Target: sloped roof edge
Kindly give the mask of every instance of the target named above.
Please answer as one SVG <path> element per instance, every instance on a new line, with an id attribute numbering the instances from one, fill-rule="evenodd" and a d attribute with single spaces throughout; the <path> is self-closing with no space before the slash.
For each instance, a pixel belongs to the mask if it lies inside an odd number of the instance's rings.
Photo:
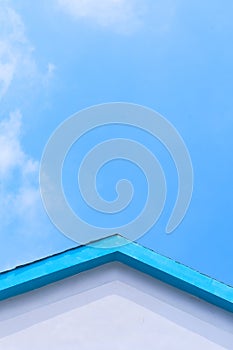
<path id="1" fill-rule="evenodd" d="M 233 288 L 225 284 L 198 272 L 169 258 L 165 257 L 138 244 L 127 240 L 118 234 L 95 242 L 90 245 L 82 246 L 34 262 L 0 274 L 0 301 L 35 289 L 57 281 L 81 272 L 110 262 L 117 261 L 125 264 L 162 281 L 179 289 L 187 292 L 206 301 L 233 313 Z"/>

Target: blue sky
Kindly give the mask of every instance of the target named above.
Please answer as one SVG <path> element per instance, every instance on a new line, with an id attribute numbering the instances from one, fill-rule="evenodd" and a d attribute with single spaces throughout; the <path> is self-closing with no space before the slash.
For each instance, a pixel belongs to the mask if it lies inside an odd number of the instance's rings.
<path id="1" fill-rule="evenodd" d="M 135 0 L 57 0 L 32 2 L 28 0 L 0 0 L 0 240 L 0 269 L 4 270 L 76 245 L 54 228 L 44 211 L 39 194 L 38 179 L 39 162 L 47 140 L 57 126 L 75 112 L 95 104 L 114 101 L 125 101 L 144 105 L 157 111 L 168 119 L 177 129 L 185 141 L 192 159 L 195 179 L 193 197 L 189 210 L 182 223 L 172 235 L 166 235 L 164 230 L 175 200 L 177 183 L 174 165 L 159 142 L 151 140 L 149 136 L 130 130 L 130 136 L 147 144 L 160 159 L 167 179 L 169 191 L 165 209 L 158 223 L 145 235 L 139 239 L 140 243 L 222 281 L 233 285 L 233 237 L 232 233 L 233 193 L 232 137 L 233 127 L 233 49 L 232 45 L 233 29 L 233 1 Z M 106 169 L 103 196 L 111 198 L 112 189 L 111 175 L 117 173 L 131 178 L 135 185 L 136 200 L 126 217 L 133 217 L 133 210 L 138 212 L 144 199 L 145 182 L 134 166 L 119 161 L 110 169 Z M 77 211 L 78 205 L 73 190 L 75 186 L 74 162 L 67 159 L 67 168 L 63 179 L 67 194 Z M 88 148 L 93 140 L 102 140 L 116 133 L 129 135 L 127 130 L 100 130 L 95 136 L 90 135 L 82 149 Z M 81 208 L 82 215 L 95 219 L 91 214 Z M 76 145 L 73 150 L 74 158 L 81 146 Z M 119 220 L 127 220 L 123 215 Z"/>

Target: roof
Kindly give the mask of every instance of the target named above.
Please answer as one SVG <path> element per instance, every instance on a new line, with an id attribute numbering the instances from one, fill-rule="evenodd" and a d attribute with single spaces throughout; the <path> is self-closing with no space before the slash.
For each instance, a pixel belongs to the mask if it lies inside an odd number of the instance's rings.
<path id="1" fill-rule="evenodd" d="M 123 236 L 115 235 L 85 246 L 80 246 L 26 265 L 18 267 L 14 269 L 0 274 L 0 301 L 35 289 L 76 274 L 110 262 L 118 261 L 149 275 L 166 283 L 224 309 L 233 313 L 233 288 L 225 284 L 196 271 L 167 257 L 163 256 L 136 243 L 128 241 Z"/>

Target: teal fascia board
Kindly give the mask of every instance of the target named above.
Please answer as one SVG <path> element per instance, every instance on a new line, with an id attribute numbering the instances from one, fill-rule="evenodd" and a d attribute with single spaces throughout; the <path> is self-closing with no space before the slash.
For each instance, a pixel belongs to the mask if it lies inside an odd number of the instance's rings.
<path id="1" fill-rule="evenodd" d="M 186 266 L 146 248 L 136 243 L 131 242 L 119 235 L 115 235 L 85 246 L 81 246 L 28 264 L 0 274 L 0 301 L 41 287 L 79 273 L 107 263 L 117 261 L 125 264 L 164 282 L 186 292 L 233 313 L 233 288 L 214 279 L 200 273 Z M 105 247 L 103 249 L 103 241 Z"/>

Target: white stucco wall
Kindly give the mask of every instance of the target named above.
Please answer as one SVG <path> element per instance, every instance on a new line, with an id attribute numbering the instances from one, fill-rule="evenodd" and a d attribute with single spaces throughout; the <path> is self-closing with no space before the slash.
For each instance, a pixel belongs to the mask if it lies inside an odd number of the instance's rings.
<path id="1" fill-rule="evenodd" d="M 233 319 L 232 315 L 145 275 L 118 263 L 112 263 L 53 284 L 40 289 L 0 303 L 0 350 L 17 350 L 88 349 L 121 349 L 179 349 L 233 349 Z"/>

